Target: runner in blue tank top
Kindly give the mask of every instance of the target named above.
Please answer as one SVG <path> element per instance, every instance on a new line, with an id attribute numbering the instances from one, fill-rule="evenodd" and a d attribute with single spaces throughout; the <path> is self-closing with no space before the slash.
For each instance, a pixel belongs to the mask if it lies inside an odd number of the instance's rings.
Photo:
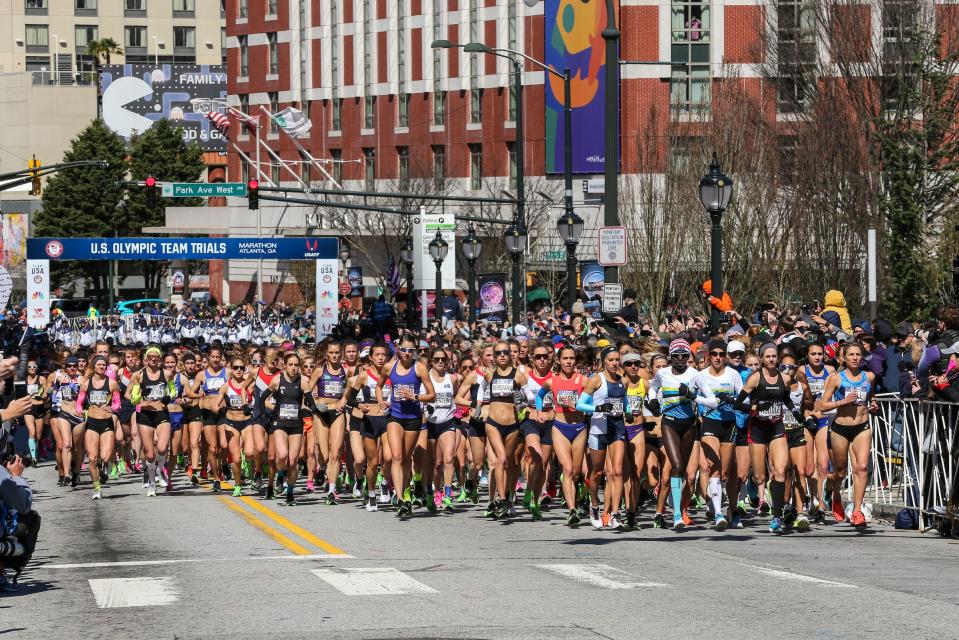
<path id="1" fill-rule="evenodd" d="M 806 358 L 808 363 L 799 369 L 798 378 L 804 387 L 804 405 L 806 419 L 805 423 L 807 434 L 807 459 L 811 464 L 815 464 L 815 472 L 809 479 L 811 501 L 810 499 L 809 516 L 818 521 L 823 517 L 818 498 L 823 494 L 822 488 L 828 488 L 831 480 L 830 457 L 828 442 L 828 426 L 835 414 L 822 413 L 815 405 L 822 396 L 828 376 L 835 371 L 832 367 L 824 364 L 824 349 L 821 343 L 813 343 L 808 346 Z"/>
<path id="2" fill-rule="evenodd" d="M 420 403 L 432 401 L 436 395 L 425 364 L 415 361 L 417 351 L 415 338 L 407 335 L 400 340 L 397 356 L 387 366 L 392 390 L 390 402 L 390 417 L 386 427 L 392 457 L 391 474 L 396 492 L 402 492 L 402 500 L 397 511 L 397 516 L 404 520 L 412 518 L 412 504 L 408 487 L 412 472 L 412 455 L 422 424 L 422 409 Z M 387 377 L 381 376 L 377 384 L 376 393 L 378 402 L 383 402 L 383 390 Z"/>
<path id="3" fill-rule="evenodd" d="M 343 352 L 340 343 L 332 342 L 326 345 L 325 361 L 319 348 L 316 360 L 318 364 L 309 381 L 310 388 L 317 391 L 317 408 L 314 415 L 313 439 L 319 447 L 321 464 L 326 467 L 326 479 L 328 483 L 327 504 L 336 504 L 340 501 L 335 490 L 337 478 L 340 471 L 340 454 L 345 436 L 346 417 L 343 412 L 347 379 L 347 371 L 342 362 Z"/>

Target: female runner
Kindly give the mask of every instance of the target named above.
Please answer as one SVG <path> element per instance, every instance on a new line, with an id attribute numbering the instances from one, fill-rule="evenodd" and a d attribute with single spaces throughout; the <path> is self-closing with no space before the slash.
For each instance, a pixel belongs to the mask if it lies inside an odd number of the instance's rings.
<path id="1" fill-rule="evenodd" d="M 865 350 L 857 341 L 846 345 L 843 352 L 845 368 L 829 375 L 822 396 L 816 406 L 821 411 L 836 410 L 836 416 L 830 428 L 830 440 L 834 473 L 833 488 L 833 513 L 844 515 L 840 493 L 840 487 L 848 472 L 849 456 L 852 456 L 853 490 L 853 508 L 849 523 L 856 527 L 866 527 L 866 521 L 862 507 L 868 475 L 868 465 L 872 439 L 872 432 L 868 420 L 869 411 L 875 409 L 875 403 L 872 399 L 875 388 L 874 373 L 861 369 Z"/>
<path id="2" fill-rule="evenodd" d="M 294 352 L 287 352 L 283 358 L 283 371 L 271 381 L 264 398 L 264 407 L 275 415 L 275 428 L 271 434 L 275 453 L 275 462 L 279 472 L 285 472 L 286 480 L 286 506 L 295 506 L 294 491 L 298 468 L 297 464 L 303 432 L 303 423 L 300 411 L 304 408 L 304 399 L 310 390 L 309 381 L 299 374 L 299 356 Z"/>
<path id="3" fill-rule="evenodd" d="M 489 388 L 486 382 L 485 373 L 492 368 L 494 360 L 494 344 L 487 344 L 478 350 L 477 359 L 480 365 L 465 375 L 456 398 L 457 405 L 468 408 L 471 412 L 467 422 L 466 431 L 471 460 L 470 471 L 465 482 L 465 491 L 472 503 L 477 505 L 479 498 L 479 478 L 486 459 L 486 434 L 484 420 L 484 414 L 488 413 Z M 496 489 L 492 478 L 489 488 L 491 496 Z"/>
<path id="4" fill-rule="evenodd" d="M 26 388 L 28 396 L 32 398 L 31 411 L 23 417 L 28 431 L 28 449 L 35 467 L 38 463 L 37 443 L 43 430 L 43 418 L 46 412 L 44 408 L 46 388 L 46 378 L 38 373 L 38 365 L 36 361 L 30 360 L 27 365 Z"/>
<path id="5" fill-rule="evenodd" d="M 74 471 L 74 457 L 82 458 L 83 454 L 79 446 L 75 446 L 75 442 L 82 434 L 84 420 L 81 411 L 75 403 L 79 392 L 79 378 L 77 358 L 73 356 L 67 356 L 63 369 L 56 372 L 48 390 L 52 394 L 53 408 L 53 418 L 51 422 L 57 445 L 61 453 L 61 473 L 58 485 L 63 486 L 69 484 L 74 487 L 79 483 L 79 473 Z"/>
<path id="6" fill-rule="evenodd" d="M 420 403 L 433 401 L 435 394 L 429 373 L 424 364 L 415 361 L 417 350 L 415 337 L 406 334 L 399 342 L 397 357 L 387 365 L 388 376 L 381 376 L 377 383 L 376 393 L 378 403 L 385 403 L 384 387 L 388 378 L 392 388 L 389 404 L 389 420 L 387 424 L 387 431 L 392 462 L 391 473 L 395 491 L 402 497 L 397 512 L 399 519 L 406 520 L 412 517 L 412 503 L 409 491 L 409 484 L 412 474 L 412 455 L 422 424 L 422 409 Z"/>
<path id="7" fill-rule="evenodd" d="M 218 426 L 220 414 L 217 398 L 220 388 L 227 382 L 227 373 L 223 363 L 223 353 L 221 348 L 214 346 L 209 351 L 207 357 L 207 366 L 197 375 L 194 388 L 200 396 L 200 400 L 203 440 L 206 444 L 208 454 L 205 463 L 209 465 L 211 474 L 213 478 L 213 492 L 219 492 L 221 484 L 220 453 Z"/>
<path id="8" fill-rule="evenodd" d="M 635 529 L 636 518 L 641 490 L 640 481 L 646 458 L 646 442 L 644 408 L 644 402 L 649 383 L 642 375 L 642 355 L 631 351 L 621 354 L 621 365 L 624 371 L 623 382 L 626 388 L 626 414 L 625 427 L 627 451 L 624 462 L 624 487 L 626 507 L 626 519 L 624 524 L 626 529 Z"/>
<path id="9" fill-rule="evenodd" d="M 263 398 L 272 381 L 280 374 L 275 366 L 276 358 L 276 349 L 270 348 L 264 352 L 259 350 L 254 351 L 249 364 L 256 369 L 255 378 L 251 390 L 251 403 L 252 407 L 251 426 L 242 433 L 244 452 L 248 460 L 253 460 L 254 470 L 254 491 L 260 493 L 264 462 L 267 462 L 268 483 L 267 492 L 267 499 L 273 498 L 273 479 L 275 475 L 275 457 L 272 452 L 272 438 L 268 438 L 268 433 L 272 432 L 273 422 L 263 406 Z"/>
<path id="10" fill-rule="evenodd" d="M 325 465 L 328 488 L 326 502 L 331 505 L 337 504 L 339 500 L 336 491 L 336 484 L 340 469 L 340 456 L 345 434 L 345 415 L 342 410 L 343 404 L 342 400 L 345 392 L 348 373 L 342 362 L 343 351 L 340 343 L 332 342 L 327 345 L 324 364 L 319 364 L 309 378 L 310 389 L 317 388 L 317 409 L 314 415 L 314 428 L 315 440 L 319 447 L 321 465 Z"/>
<path id="11" fill-rule="evenodd" d="M 492 473 L 495 477 L 495 491 L 498 498 L 494 500 L 491 516 L 495 519 L 501 519 L 511 515 L 511 497 L 513 488 L 509 481 L 515 461 L 516 449 L 519 438 L 519 425 L 514 391 L 521 389 L 528 381 L 526 374 L 518 370 L 514 363 L 509 343 L 505 341 L 497 341 L 494 346 L 495 366 L 486 372 L 485 379 L 490 391 L 489 411 L 486 421 L 486 434 L 489 447 L 491 451 Z"/>
<path id="12" fill-rule="evenodd" d="M 818 498 L 827 486 L 831 476 L 830 463 L 830 453 L 828 443 L 829 424 L 835 415 L 835 411 L 825 412 L 817 408 L 817 402 L 823 396 L 826 380 L 835 370 L 832 366 L 824 364 L 825 351 L 821 343 L 812 343 L 807 348 L 807 364 L 799 368 L 797 376 L 804 385 L 804 405 L 806 409 L 805 427 L 807 444 L 807 467 L 806 474 L 809 479 L 809 493 L 811 497 L 808 511 L 810 516 L 817 520 L 823 516 Z M 844 519 L 844 513 L 840 513 L 840 521 Z"/>
<path id="13" fill-rule="evenodd" d="M 113 459 L 114 446 L 116 441 L 116 425 L 114 416 L 120 405 L 120 398 L 117 382 L 106 377 L 107 360 L 102 356 L 96 356 L 92 363 L 92 370 L 86 378 L 79 380 L 80 392 L 78 396 L 78 406 L 86 406 L 87 412 L 85 436 L 85 448 L 88 460 L 88 468 L 93 484 L 92 500 L 101 500 L 101 466 Z"/>
<path id="14" fill-rule="evenodd" d="M 429 356 L 430 369 L 429 373 L 435 392 L 435 400 L 427 405 L 428 441 L 430 459 L 434 461 L 433 485 L 435 489 L 434 496 L 427 496 L 427 500 L 433 500 L 435 507 L 441 507 L 449 513 L 453 512 L 452 484 L 454 468 L 453 461 L 459 435 L 453 416 L 455 411 L 454 400 L 460 381 L 459 374 L 449 373 L 450 353 L 444 348 L 433 348 Z"/>
<path id="15" fill-rule="evenodd" d="M 250 428 L 252 412 L 249 389 L 254 377 L 246 375 L 247 362 L 243 356 L 237 355 L 232 358 L 230 364 L 230 379 L 220 389 L 217 396 L 216 409 L 225 406 L 226 410 L 219 427 L 220 449 L 228 451 L 232 464 L 234 489 L 232 495 L 237 498 L 242 495 L 243 476 L 240 464 L 241 456 L 241 438 L 243 433 Z"/>
<path id="16" fill-rule="evenodd" d="M 172 376 L 168 377 L 160 365 L 162 353 L 158 347 L 148 347 L 144 354 L 145 367 L 133 375 L 126 393 L 127 397 L 132 403 L 140 405 L 137 422 L 141 445 L 146 464 L 147 484 L 147 497 L 155 497 L 158 468 L 164 468 L 171 435 L 171 424 L 166 406 L 169 402 L 171 396 Z"/>
<path id="17" fill-rule="evenodd" d="M 364 446 L 366 489 L 365 503 L 367 512 L 379 511 L 376 495 L 378 461 L 383 459 L 383 477 L 389 477 L 389 471 L 386 467 L 389 462 L 389 444 L 386 435 L 387 428 L 390 386 L 384 387 L 384 403 L 377 402 L 376 389 L 379 379 L 388 375 L 385 365 L 388 359 L 388 346 L 383 343 L 375 343 L 370 350 L 370 364 L 352 380 L 347 396 L 356 398 L 356 408 L 353 413 L 355 420 L 353 424 L 359 424 Z"/>
<path id="18" fill-rule="evenodd" d="M 809 531 L 809 520 L 806 512 L 807 498 L 807 478 L 813 467 L 807 463 L 807 448 L 806 431 L 802 414 L 802 407 L 805 394 L 804 386 L 796 378 L 798 366 L 795 356 L 787 352 L 780 357 L 779 371 L 791 377 L 791 382 L 789 387 L 790 399 L 794 409 L 783 413 L 790 459 L 790 469 L 787 475 L 787 486 L 786 495 L 792 498 L 792 504 L 784 515 L 784 523 L 788 526 L 793 522 L 799 531 Z"/>
<path id="19" fill-rule="evenodd" d="M 528 404 L 534 407 L 521 427 L 530 461 L 527 485 L 524 497 L 524 505 L 531 513 L 534 521 L 542 518 L 540 501 L 545 483 L 548 463 L 552 459 L 553 445 L 552 431 L 555 414 L 553 410 L 552 394 L 547 392 L 541 403 L 536 402 L 537 395 L 552 377 L 553 349 L 551 343 L 532 341 L 529 346 L 531 366 L 527 368 L 527 383 L 523 388 Z"/>

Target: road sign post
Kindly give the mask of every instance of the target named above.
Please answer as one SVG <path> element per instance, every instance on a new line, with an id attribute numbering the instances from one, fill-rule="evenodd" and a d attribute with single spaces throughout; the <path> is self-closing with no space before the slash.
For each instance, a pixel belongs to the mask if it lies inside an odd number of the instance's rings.
<path id="1" fill-rule="evenodd" d="M 161 184 L 162 197 L 169 198 L 212 197 L 248 197 L 247 183 L 239 183 L 165 183 Z"/>
<path id="2" fill-rule="evenodd" d="M 623 308 L 623 285 L 616 283 L 606 283 L 603 288 L 602 313 L 617 313 Z"/>
<path id="3" fill-rule="evenodd" d="M 621 226 L 599 227 L 598 234 L 598 260 L 600 264 L 605 267 L 614 266 L 624 266 L 627 261 L 627 237 L 626 228 Z"/>

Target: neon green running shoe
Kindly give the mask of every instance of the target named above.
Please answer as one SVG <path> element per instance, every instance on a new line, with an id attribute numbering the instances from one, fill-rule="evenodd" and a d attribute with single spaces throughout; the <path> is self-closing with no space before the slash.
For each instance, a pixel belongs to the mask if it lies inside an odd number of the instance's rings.
<path id="1" fill-rule="evenodd" d="M 540 505 L 538 501 L 533 501 L 530 506 L 530 511 L 532 515 L 532 519 L 535 521 L 542 520 L 542 516 L 541 509 Z"/>
<path id="2" fill-rule="evenodd" d="M 120 469 L 119 464 L 114 464 L 109 474 L 109 478 L 111 481 L 119 478 L 120 473 Z"/>
<path id="3" fill-rule="evenodd" d="M 232 494 L 233 497 L 241 497 L 242 495 L 242 489 L 240 485 L 236 484 L 234 487 Z"/>
<path id="4" fill-rule="evenodd" d="M 470 499 L 465 489 L 461 489 L 456 499 L 456 503 L 465 503 Z"/>
<path id="5" fill-rule="evenodd" d="M 452 513 L 454 510 L 452 498 L 449 496 L 444 496 L 442 500 L 442 506 L 444 510 L 448 513 Z"/>
<path id="6" fill-rule="evenodd" d="M 524 495 L 523 503 L 525 508 L 528 510 L 531 510 L 533 499 L 533 494 L 530 489 L 526 489 Z"/>

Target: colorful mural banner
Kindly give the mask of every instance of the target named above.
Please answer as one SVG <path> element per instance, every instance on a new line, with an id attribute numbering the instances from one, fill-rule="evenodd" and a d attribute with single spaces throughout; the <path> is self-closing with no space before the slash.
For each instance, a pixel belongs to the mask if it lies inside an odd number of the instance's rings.
<path id="1" fill-rule="evenodd" d="M 362 267 L 356 266 L 352 266 L 348 268 L 347 277 L 348 282 L 351 288 L 350 297 L 363 297 L 363 274 Z"/>
<path id="2" fill-rule="evenodd" d="M 605 64 L 606 46 L 601 34 L 607 23 L 606 3 L 601 0 L 586 2 L 579 0 L 545 0 L 545 63 L 561 74 L 568 68 L 571 74 L 572 138 L 573 173 L 594 174 L 603 173 L 605 158 L 604 137 L 605 115 Z M 564 83 L 562 78 L 547 73 L 546 112 L 546 173 L 561 173 L 565 170 L 564 155 Z M 620 0 L 614 0 L 616 24 L 619 25 Z M 617 139 L 620 119 L 617 113 Z"/>
<path id="3" fill-rule="evenodd" d="M 605 280 L 605 274 L 604 267 L 595 261 L 585 261 L 580 263 L 582 292 L 586 301 L 601 300 L 603 296 Z"/>
<path id="4" fill-rule="evenodd" d="M 480 303 L 477 317 L 490 320 L 503 320 L 506 316 L 506 274 L 502 273 L 480 274 L 478 280 L 478 296 Z"/>
<path id="5" fill-rule="evenodd" d="M 3 218 L 2 243 L 3 265 L 13 277 L 24 277 L 26 265 L 26 241 L 28 234 L 28 215 L 21 213 L 4 213 Z"/>

